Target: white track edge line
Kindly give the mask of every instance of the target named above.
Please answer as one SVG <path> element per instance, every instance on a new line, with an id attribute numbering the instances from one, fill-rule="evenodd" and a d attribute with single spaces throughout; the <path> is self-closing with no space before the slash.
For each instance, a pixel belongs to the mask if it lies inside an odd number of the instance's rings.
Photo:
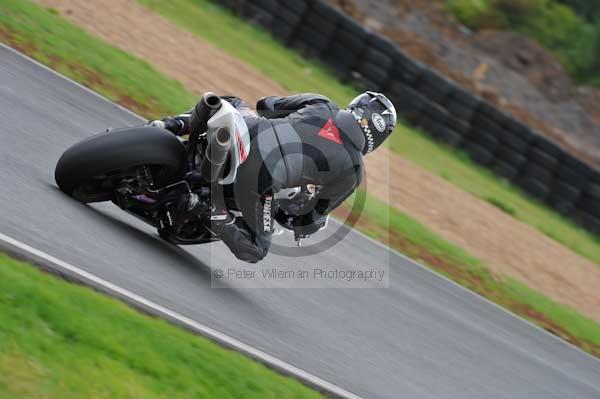
<path id="1" fill-rule="evenodd" d="M 227 335 L 162 306 L 115 284 L 109 282 L 95 275 L 4 234 L 0 233 L 0 240 L 10 247 L 20 250 L 17 254 L 34 255 L 33 261 L 43 261 L 50 271 L 61 272 L 66 272 L 77 277 L 79 281 L 94 288 L 100 288 L 107 293 L 122 299 L 135 306 L 140 306 L 154 314 L 176 322 L 190 330 L 226 347 L 242 353 L 255 360 L 259 361 L 269 367 L 286 375 L 294 377 L 309 387 L 314 389 L 331 397 L 343 399 L 360 399 L 362 398 L 292 365 Z"/>
<path id="2" fill-rule="evenodd" d="M 596 362 L 600 362 L 600 360 L 582 349 L 563 339 L 557 336 L 528 320 L 495 303 L 479 294 L 465 287 L 445 276 L 423 265 L 394 249 L 368 236 L 360 231 L 353 229 L 353 232 L 375 245 L 387 250 L 405 260 L 423 269 L 427 272 L 433 274 L 470 295 L 490 304 L 501 311 L 523 322 L 537 330 L 543 334 L 568 346 Z M 45 70 L 75 85 L 94 96 L 111 104 L 121 110 L 143 121 L 147 120 L 130 110 L 114 102 L 102 95 L 41 63 L 40 62 L 1 42 L 0 46 L 31 62 Z"/>

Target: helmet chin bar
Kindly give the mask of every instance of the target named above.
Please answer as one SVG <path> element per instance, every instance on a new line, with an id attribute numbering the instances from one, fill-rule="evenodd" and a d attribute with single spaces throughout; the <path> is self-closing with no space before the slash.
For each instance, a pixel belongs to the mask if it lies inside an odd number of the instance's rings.
<path id="1" fill-rule="evenodd" d="M 365 152 L 363 151 L 365 155 L 373 151 L 374 149 L 374 138 L 372 132 L 370 128 L 368 119 L 363 118 L 362 114 L 364 114 L 364 110 L 357 108 L 363 112 L 360 114 L 354 109 L 348 109 L 349 111 L 354 117 L 362 130 L 365 137 L 365 146 L 368 150 Z"/>

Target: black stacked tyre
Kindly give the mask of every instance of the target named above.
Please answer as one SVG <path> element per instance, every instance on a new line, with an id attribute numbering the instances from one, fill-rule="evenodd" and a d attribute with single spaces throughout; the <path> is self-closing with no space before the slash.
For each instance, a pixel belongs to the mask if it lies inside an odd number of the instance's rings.
<path id="1" fill-rule="evenodd" d="M 340 23 L 331 40 L 328 49 L 323 55 L 324 61 L 335 69 L 340 77 L 344 79 L 349 79 L 355 66 L 358 64 L 360 59 L 366 46 L 366 41 L 368 37 L 368 33 L 362 26 L 342 13 Z"/>
<path id="2" fill-rule="evenodd" d="M 321 0 L 312 0 L 308 3 L 308 7 L 304 14 L 301 23 L 296 30 L 291 41 L 293 46 L 307 56 L 319 58 L 324 54 L 332 40 L 336 30 L 339 24 L 342 20 L 341 14 L 332 6 L 325 1 Z"/>

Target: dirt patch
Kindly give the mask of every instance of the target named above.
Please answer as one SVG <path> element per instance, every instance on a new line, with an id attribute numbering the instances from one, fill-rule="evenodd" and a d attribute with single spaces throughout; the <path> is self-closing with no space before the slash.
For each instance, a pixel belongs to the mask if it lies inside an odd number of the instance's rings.
<path id="1" fill-rule="evenodd" d="M 412 216 L 449 241 L 467 250 L 485 261 L 494 273 L 507 274 L 561 303 L 566 304 L 600 322 L 600 296 L 597 289 L 600 285 L 600 268 L 533 229 L 507 215 L 492 205 L 478 199 L 382 148 L 375 156 L 366 157 L 368 190 L 372 194 Z M 89 31 L 116 46 L 145 58 L 158 69 L 183 83 L 197 93 L 207 90 L 234 93 L 251 100 L 270 94 L 285 94 L 283 89 L 264 76 L 196 37 L 184 32 L 132 0 L 81 1 L 73 0 L 39 0 L 42 4 L 57 8 L 60 13 Z M 198 71 L 220 71 L 216 74 L 202 72 L 202 79 L 198 80 Z M 428 254 L 409 254 L 421 259 Z M 435 266 L 435 259 L 424 259 L 432 262 Z M 128 27 L 125 33 L 122 26 Z"/>

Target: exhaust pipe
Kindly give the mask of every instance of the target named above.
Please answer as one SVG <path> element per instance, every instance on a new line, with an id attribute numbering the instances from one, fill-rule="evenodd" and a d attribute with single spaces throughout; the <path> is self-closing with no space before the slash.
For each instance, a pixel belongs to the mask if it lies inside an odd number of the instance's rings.
<path id="1" fill-rule="evenodd" d="M 221 98 L 214 93 L 210 92 L 206 92 L 193 109 L 189 120 L 190 132 L 187 157 L 190 170 L 193 170 L 198 141 L 199 136 L 207 131 L 207 123 L 210 117 L 211 112 L 215 112 L 221 108 Z"/>
<path id="2" fill-rule="evenodd" d="M 201 134 L 207 131 L 207 122 L 212 111 L 217 111 L 221 106 L 221 98 L 212 92 L 207 92 L 201 98 L 192 111 L 189 123 L 190 125 L 191 132 Z"/>
<path id="3" fill-rule="evenodd" d="M 200 166 L 201 175 L 209 182 L 214 182 L 218 180 L 224 168 L 232 143 L 232 137 L 230 131 L 226 128 L 221 128 L 208 137 L 208 143 L 205 154 Z"/>

